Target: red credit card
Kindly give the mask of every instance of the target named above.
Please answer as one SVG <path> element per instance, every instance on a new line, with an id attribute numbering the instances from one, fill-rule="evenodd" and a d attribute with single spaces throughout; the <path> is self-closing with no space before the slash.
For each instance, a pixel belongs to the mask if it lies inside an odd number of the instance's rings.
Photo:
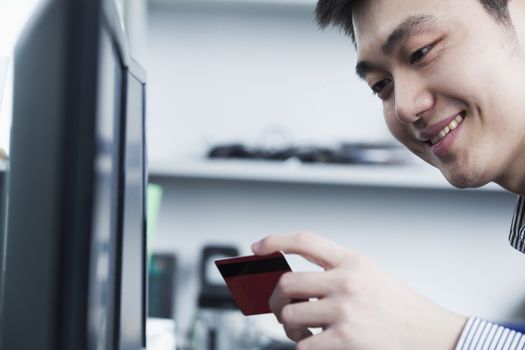
<path id="1" fill-rule="evenodd" d="M 269 300 L 278 281 L 283 274 L 291 270 L 283 254 L 279 252 L 270 255 L 262 256 L 258 256 L 254 255 L 216 260 L 215 263 L 226 283 L 234 299 L 241 311 L 245 315 L 253 315 L 270 313 Z"/>

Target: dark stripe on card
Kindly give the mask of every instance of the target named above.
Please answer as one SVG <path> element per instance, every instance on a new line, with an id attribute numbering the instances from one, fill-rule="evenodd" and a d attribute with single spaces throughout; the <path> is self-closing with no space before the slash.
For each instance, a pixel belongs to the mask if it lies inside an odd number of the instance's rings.
<path id="1" fill-rule="evenodd" d="M 222 264 L 217 266 L 220 271 L 223 278 L 240 276 L 272 272 L 281 271 L 290 271 L 290 268 L 286 261 L 282 256 L 275 258 L 242 262 L 229 264 Z"/>

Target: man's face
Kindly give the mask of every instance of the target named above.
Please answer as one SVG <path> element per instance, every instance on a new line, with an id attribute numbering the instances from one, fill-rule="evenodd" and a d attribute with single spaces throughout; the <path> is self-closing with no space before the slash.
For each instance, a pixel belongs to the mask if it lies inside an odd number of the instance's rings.
<path id="1" fill-rule="evenodd" d="M 498 24 L 477 0 L 364 0 L 355 10 L 353 15 L 358 53 L 358 72 L 383 101 L 384 115 L 389 129 L 398 140 L 421 158 L 439 169 L 452 184 L 459 187 L 477 187 L 492 181 L 505 185 L 513 181 L 517 174 L 522 177 L 525 167 L 525 126 L 525 56 L 519 43 L 525 19 L 514 14 L 517 10 L 510 5 L 512 20 L 521 22 L 515 28 Z"/>

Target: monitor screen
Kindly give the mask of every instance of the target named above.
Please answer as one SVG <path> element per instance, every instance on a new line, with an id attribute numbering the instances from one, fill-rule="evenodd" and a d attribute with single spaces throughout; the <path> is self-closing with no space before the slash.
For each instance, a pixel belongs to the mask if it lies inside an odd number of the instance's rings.
<path id="1" fill-rule="evenodd" d="M 123 96 L 123 69 L 119 61 L 119 57 L 106 28 L 102 28 L 100 36 L 97 102 L 97 111 L 95 123 L 95 142 L 93 204 L 91 254 L 90 258 L 91 264 L 89 286 L 89 325 L 90 335 L 89 340 L 94 349 L 111 349 L 117 339 L 114 335 L 114 330 L 118 309 L 117 300 L 119 253 L 118 244 L 120 234 L 119 229 L 120 192 L 119 183 L 121 177 L 119 160 L 120 156 L 121 116 L 124 111 L 122 104 Z"/>

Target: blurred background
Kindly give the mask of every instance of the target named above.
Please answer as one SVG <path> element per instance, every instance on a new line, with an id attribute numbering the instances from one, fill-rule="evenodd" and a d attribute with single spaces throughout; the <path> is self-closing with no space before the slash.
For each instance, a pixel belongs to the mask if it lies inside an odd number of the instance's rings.
<path id="1" fill-rule="evenodd" d="M 525 279 L 517 279 L 509 265 L 521 270 L 525 265 L 524 257 L 510 247 L 507 240 L 515 197 L 492 185 L 473 190 L 457 190 L 448 185 L 438 172 L 422 163 L 395 144 L 384 124 L 380 102 L 354 73 L 355 53 L 351 40 L 336 29 L 318 30 L 313 17 L 315 0 L 116 0 L 124 29 L 128 35 L 131 53 L 147 70 L 147 134 L 150 183 L 154 184 L 149 193 L 150 315 L 158 333 L 152 333 L 151 348 L 173 348 L 172 339 L 166 340 L 165 333 L 175 333 L 177 348 L 210 348 L 211 329 L 237 340 L 220 340 L 219 349 L 288 348 L 283 331 L 272 316 L 243 317 L 226 301 L 224 286 L 210 262 L 235 250 L 240 254 L 250 254 L 249 245 L 268 234 L 313 231 L 373 258 L 394 275 L 440 305 L 465 314 L 505 322 L 525 320 Z M 0 146 L 9 154 L 10 103 L 12 87 L 11 63 L 15 42 L 27 18 L 38 6 L 39 0 L 2 0 L 0 7 Z M 293 271 L 318 269 L 300 258 L 289 256 Z"/>

